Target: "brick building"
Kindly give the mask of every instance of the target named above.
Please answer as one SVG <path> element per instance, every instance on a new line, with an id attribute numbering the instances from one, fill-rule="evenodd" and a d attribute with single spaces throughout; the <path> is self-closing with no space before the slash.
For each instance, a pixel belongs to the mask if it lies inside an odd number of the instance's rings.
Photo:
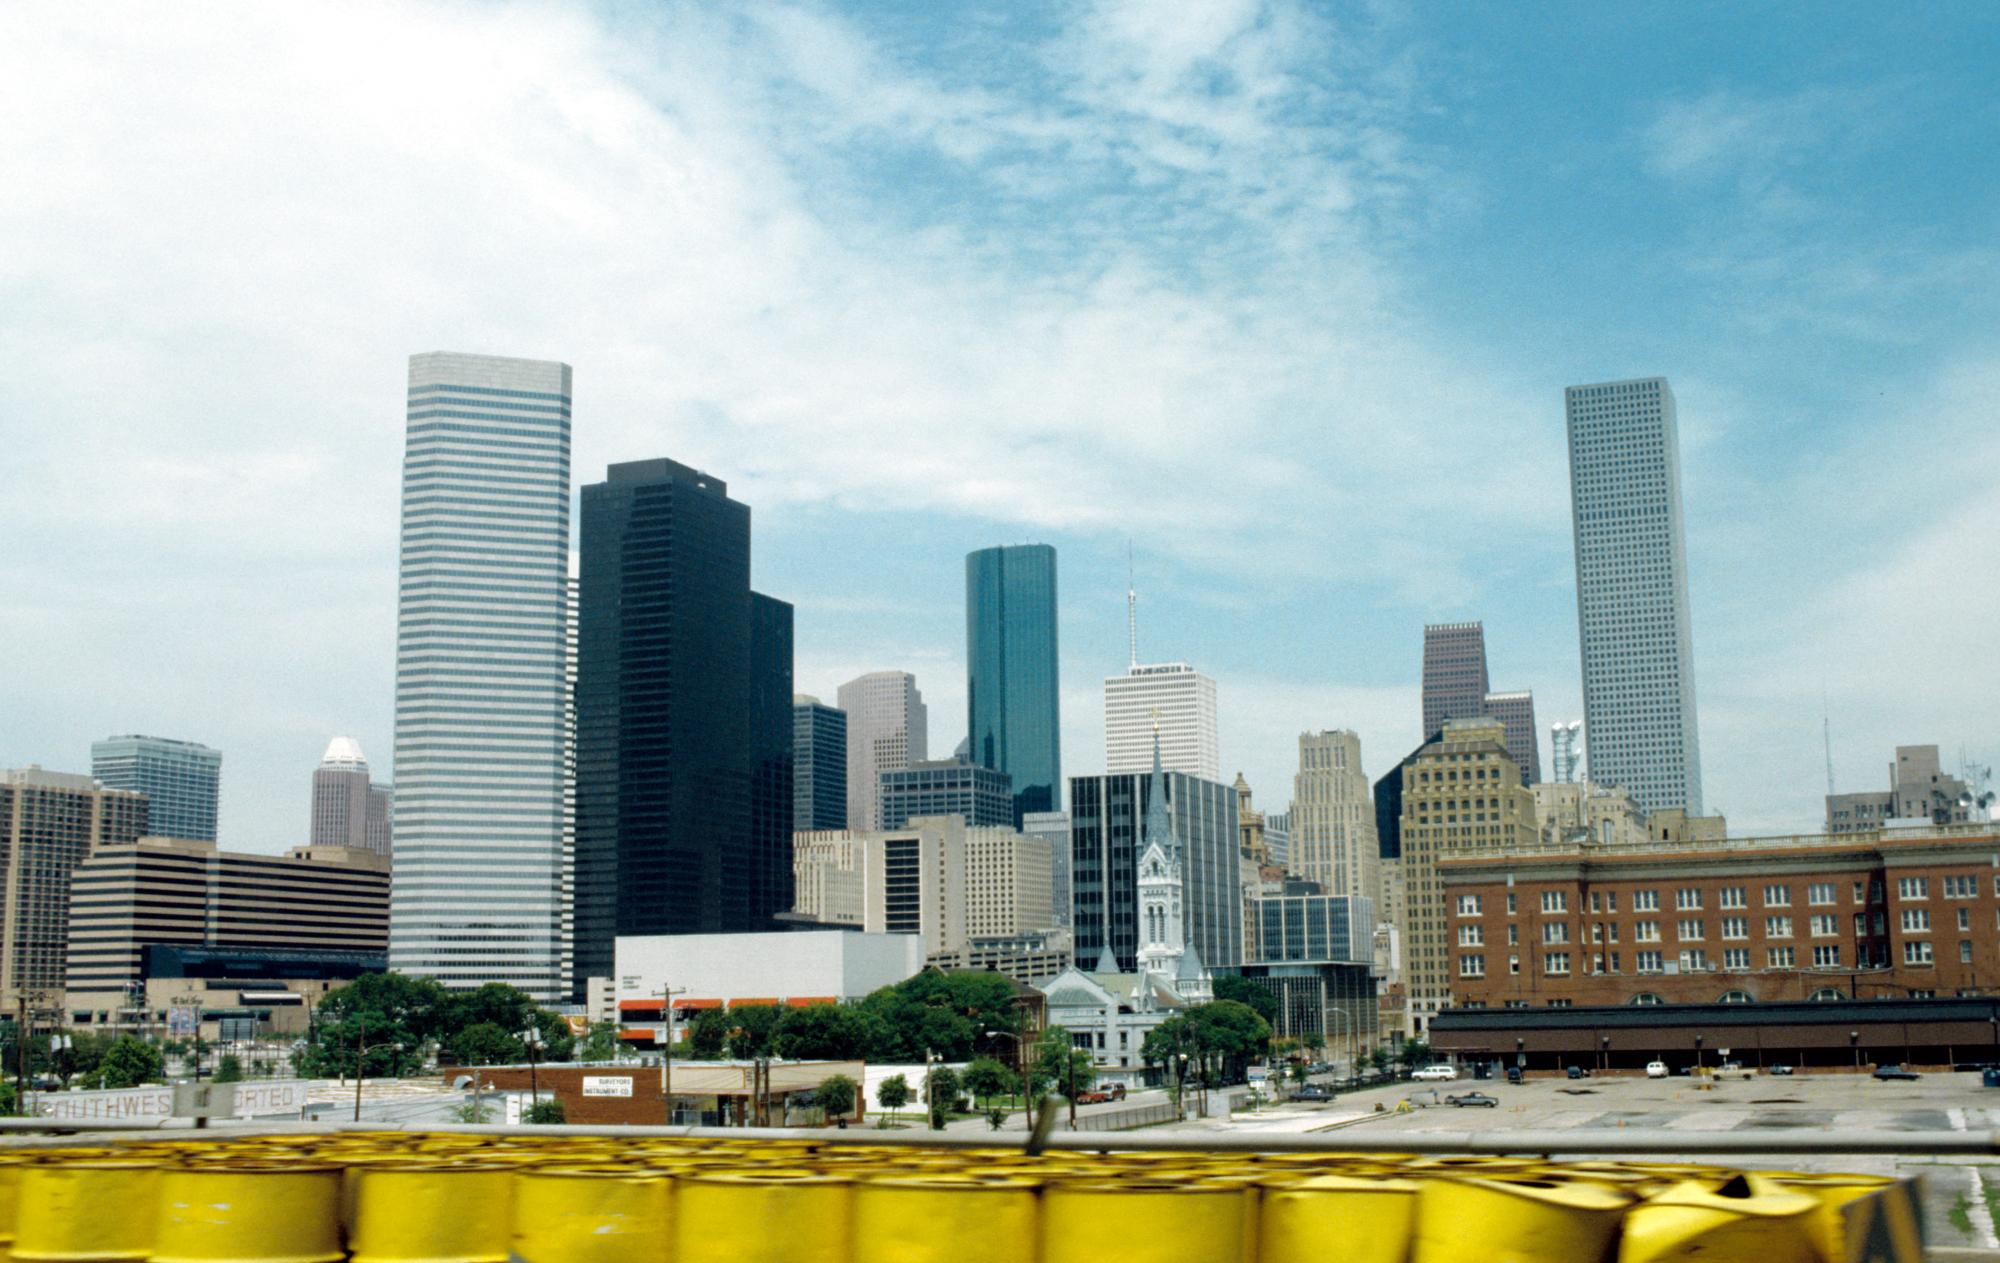
<path id="1" fill-rule="evenodd" d="M 2000 830 L 1990 823 L 1884 830 L 1858 834 L 1702 841 L 1665 841 L 1528 854 L 1442 857 L 1437 866 L 1449 926 L 1451 1003 L 1461 1008 L 1740 1003 L 2000 994 Z"/>

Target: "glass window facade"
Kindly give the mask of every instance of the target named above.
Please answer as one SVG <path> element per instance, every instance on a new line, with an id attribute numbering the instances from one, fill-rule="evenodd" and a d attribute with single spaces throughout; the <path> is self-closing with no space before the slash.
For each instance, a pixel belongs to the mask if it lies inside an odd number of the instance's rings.
<path id="1" fill-rule="evenodd" d="M 1148 803 L 1147 774 L 1070 777 L 1073 923 L 1076 959 L 1085 969 L 1094 967 L 1107 942 L 1120 971 L 1135 970 L 1139 943 L 1136 845 Z M 1210 968 L 1234 966 L 1242 961 L 1242 899 L 1239 860 L 1237 795 L 1232 787 L 1175 771 L 1163 775 L 1170 811 L 1170 829 L 1182 868 L 1188 940 Z"/>
<path id="2" fill-rule="evenodd" d="M 966 595 L 969 741 L 971 761 L 1007 773 L 1012 779 L 1014 806 L 1011 824 L 1018 828 L 1023 815 L 1061 810 L 1061 796 L 1056 553 L 1052 546 L 1038 544 L 989 548 L 971 553 L 966 557 Z"/>
<path id="3" fill-rule="evenodd" d="M 956 760 L 927 761 L 902 769 L 883 771 L 879 777 L 880 828 L 903 829 L 912 818 L 958 814 L 971 826 L 1014 826 L 1015 798 L 1008 775 L 992 768 Z"/>
<path id="4" fill-rule="evenodd" d="M 149 800 L 145 832 L 151 836 L 216 841 L 221 751 L 195 742 L 137 735 L 111 737 L 92 744 L 92 775 L 108 788 L 147 794 Z"/>

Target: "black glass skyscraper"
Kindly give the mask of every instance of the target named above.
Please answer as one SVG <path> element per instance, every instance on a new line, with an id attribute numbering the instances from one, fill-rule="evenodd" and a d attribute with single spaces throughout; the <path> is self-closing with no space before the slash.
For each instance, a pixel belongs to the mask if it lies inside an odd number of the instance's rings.
<path id="1" fill-rule="evenodd" d="M 576 701 L 575 981 L 611 974 L 616 935 L 756 931 L 790 904 L 792 607 L 750 591 L 750 509 L 726 496 L 726 483 L 667 459 L 611 465 L 606 481 L 582 489 Z"/>
<path id="2" fill-rule="evenodd" d="M 1056 553 L 1051 545 L 1020 545 L 982 549 L 966 556 L 968 727 L 971 762 L 1009 773 L 1014 788 L 1014 824 L 1018 827 L 1025 813 L 1060 810 L 1061 796 Z"/>

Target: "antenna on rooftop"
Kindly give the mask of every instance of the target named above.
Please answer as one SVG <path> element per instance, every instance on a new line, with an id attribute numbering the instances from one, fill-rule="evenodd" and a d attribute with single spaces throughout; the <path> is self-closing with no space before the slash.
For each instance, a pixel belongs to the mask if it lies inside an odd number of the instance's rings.
<path id="1" fill-rule="evenodd" d="M 1831 751 L 1830 728 L 1830 711 L 1828 707 L 1826 690 L 1823 684 L 1822 691 L 1823 721 L 1823 737 L 1825 752 L 1825 766 L 1827 789 L 1827 796 L 1832 797 L 1836 791 Z"/>
<path id="2" fill-rule="evenodd" d="M 1136 598 L 1132 544 L 1128 538 L 1128 634 L 1129 666 L 1134 669 L 1138 664 L 1137 646 L 1138 642 L 1137 633 Z"/>

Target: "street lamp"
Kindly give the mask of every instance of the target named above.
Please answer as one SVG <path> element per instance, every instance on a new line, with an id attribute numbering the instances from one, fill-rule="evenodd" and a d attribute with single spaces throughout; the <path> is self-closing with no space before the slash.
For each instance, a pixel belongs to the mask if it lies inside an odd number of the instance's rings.
<path id="1" fill-rule="evenodd" d="M 542 1033 L 538 1026 L 532 1023 L 521 1033 L 521 1039 L 528 1053 L 531 1072 L 531 1109 L 539 1103 L 538 1078 L 538 1053 L 545 1043 Z"/>
<path id="2" fill-rule="evenodd" d="M 1178 1112 L 1183 1120 L 1186 1116 L 1186 1087 L 1188 1056 L 1184 1051 L 1177 1055 L 1177 1102 Z"/>
<path id="3" fill-rule="evenodd" d="M 1600 1072 L 1608 1071 L 1608 1051 L 1610 1039 L 1609 1035 L 1602 1035 L 1600 1039 L 1600 1061 L 1599 1068 Z"/>
<path id="4" fill-rule="evenodd" d="M 1849 1037 L 1853 1056 L 1854 1066 L 1857 1072 L 1861 1067 L 1858 1046 L 1859 1031 L 1850 1031 Z"/>

